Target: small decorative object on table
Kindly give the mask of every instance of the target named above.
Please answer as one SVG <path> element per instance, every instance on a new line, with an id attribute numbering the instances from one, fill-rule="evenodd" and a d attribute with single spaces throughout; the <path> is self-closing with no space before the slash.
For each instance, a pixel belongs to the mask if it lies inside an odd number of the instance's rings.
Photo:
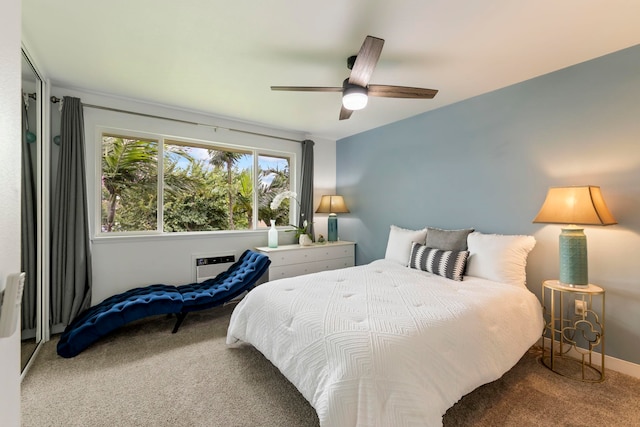
<path id="1" fill-rule="evenodd" d="M 326 241 L 323 235 L 321 234 L 320 234 L 317 240 L 317 243 L 320 244 L 325 244 L 326 242 Z"/>
<path id="2" fill-rule="evenodd" d="M 301 234 L 299 237 L 299 244 L 302 246 L 309 246 L 313 245 L 313 242 L 311 238 L 306 234 Z"/>
<path id="3" fill-rule="evenodd" d="M 275 220 L 271 219 L 273 220 L 270 220 L 270 228 L 268 232 L 268 247 L 271 248 L 277 248 L 278 246 L 278 232 L 276 228 L 275 227 Z"/>
<path id="4" fill-rule="evenodd" d="M 299 227 L 292 225 L 295 229 L 293 230 L 285 230 L 288 231 L 295 231 L 297 240 L 301 246 L 309 246 L 313 244 L 313 240 L 310 232 L 310 228 L 308 223 L 309 222 L 305 220 L 302 227 Z"/>

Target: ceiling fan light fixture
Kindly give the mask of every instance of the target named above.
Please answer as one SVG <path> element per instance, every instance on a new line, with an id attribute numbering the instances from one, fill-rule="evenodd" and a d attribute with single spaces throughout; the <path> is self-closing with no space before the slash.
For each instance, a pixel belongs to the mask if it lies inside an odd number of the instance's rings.
<path id="1" fill-rule="evenodd" d="M 362 109 L 366 107 L 368 100 L 367 89 L 363 87 L 357 86 L 351 86 L 344 89 L 343 94 L 342 103 L 345 108 L 353 111 Z"/>

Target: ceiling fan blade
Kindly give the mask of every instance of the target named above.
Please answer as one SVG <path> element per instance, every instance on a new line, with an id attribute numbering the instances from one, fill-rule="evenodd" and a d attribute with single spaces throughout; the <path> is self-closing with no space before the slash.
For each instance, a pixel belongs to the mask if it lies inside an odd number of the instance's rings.
<path id="1" fill-rule="evenodd" d="M 438 92 L 438 90 L 402 86 L 380 85 L 368 85 L 368 95 L 378 97 L 404 98 L 425 99 L 433 99 Z"/>
<path id="2" fill-rule="evenodd" d="M 271 86 L 271 90 L 278 91 L 295 91 L 318 92 L 342 92 L 344 88 L 340 87 L 319 87 L 297 86 Z"/>
<path id="3" fill-rule="evenodd" d="M 342 106 L 340 111 L 339 120 L 344 120 L 349 119 L 353 112 L 353 110 L 349 110 Z"/>
<path id="4" fill-rule="evenodd" d="M 365 87 L 367 86 L 372 75 L 381 53 L 385 40 L 371 36 L 367 36 L 364 41 L 362 46 L 357 56 L 350 75 L 349 83 Z"/>

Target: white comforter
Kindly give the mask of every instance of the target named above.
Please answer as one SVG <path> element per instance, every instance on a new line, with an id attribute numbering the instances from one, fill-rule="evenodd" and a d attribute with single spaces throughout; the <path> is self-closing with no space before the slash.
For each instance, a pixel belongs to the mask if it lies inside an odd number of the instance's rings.
<path id="1" fill-rule="evenodd" d="M 298 389 L 316 410 L 322 427 L 373 426 L 439 426 L 445 411 L 463 396 L 481 385 L 497 379 L 514 366 L 531 345 L 540 337 L 543 326 L 541 307 L 536 297 L 524 288 L 466 276 L 461 283 L 380 259 L 368 265 L 267 282 L 251 291 L 233 311 L 227 337 L 227 344 L 250 343 L 275 365 Z"/>

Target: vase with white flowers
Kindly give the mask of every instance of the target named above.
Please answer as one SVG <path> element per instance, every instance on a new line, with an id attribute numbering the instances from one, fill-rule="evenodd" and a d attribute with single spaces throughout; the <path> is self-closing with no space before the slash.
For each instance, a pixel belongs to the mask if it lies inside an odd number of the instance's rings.
<path id="1" fill-rule="evenodd" d="M 311 229 L 311 224 L 305 218 L 300 225 L 288 224 L 295 229 L 291 230 L 286 230 L 286 232 L 295 232 L 296 239 L 299 241 L 300 245 L 307 246 L 313 244 L 313 237 Z M 301 208 L 300 202 L 296 199 L 297 195 L 294 191 L 285 191 L 276 195 L 273 199 L 270 205 L 271 210 L 273 211 L 277 210 L 285 199 L 295 200 L 300 210 Z M 303 218 L 305 213 L 300 213 Z"/>

